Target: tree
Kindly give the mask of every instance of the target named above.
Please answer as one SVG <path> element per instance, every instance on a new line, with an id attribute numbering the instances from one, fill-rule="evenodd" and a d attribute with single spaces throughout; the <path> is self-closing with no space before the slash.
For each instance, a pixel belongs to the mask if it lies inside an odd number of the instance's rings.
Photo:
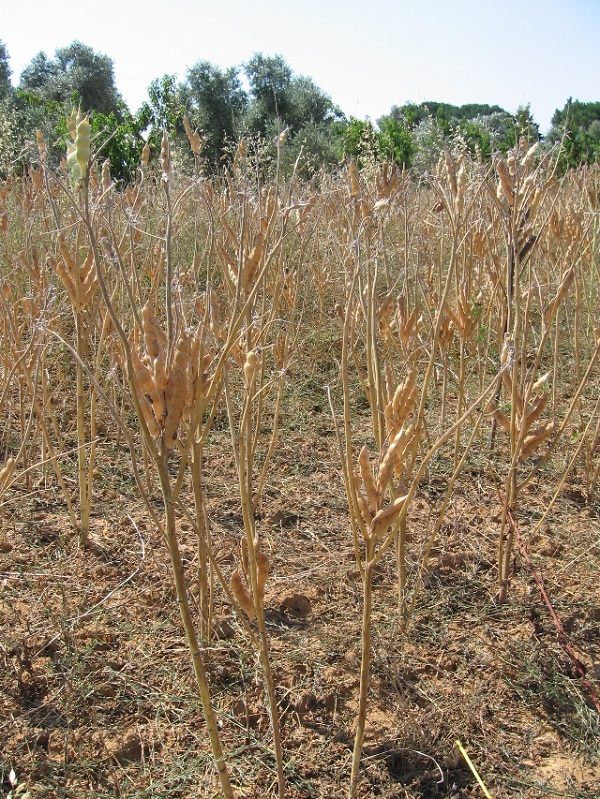
<path id="1" fill-rule="evenodd" d="M 10 68 L 8 51 L 4 42 L 0 41 L 0 100 L 7 98 L 10 94 L 12 90 L 11 77 L 12 72 Z"/>
<path id="2" fill-rule="evenodd" d="M 342 158 L 352 158 L 361 167 L 368 162 L 377 160 L 379 151 L 379 144 L 377 131 L 370 120 L 361 120 L 351 116 L 347 123 L 339 132 L 339 141 Z"/>
<path id="3" fill-rule="evenodd" d="M 269 57 L 257 52 L 244 66 L 249 84 L 250 94 L 245 122 L 247 131 L 270 141 L 268 156 L 275 163 L 279 154 L 279 164 L 285 171 L 293 167 L 296 157 L 300 157 L 299 165 L 305 175 L 314 174 L 320 158 L 322 164 L 331 164 L 339 159 L 339 126 L 345 128 L 345 117 L 326 93 L 318 87 L 310 77 L 295 74 L 281 56 Z M 285 151 L 277 153 L 277 136 L 283 129 L 287 129 Z"/>
<path id="4" fill-rule="evenodd" d="M 381 158 L 405 167 L 410 167 L 415 149 L 412 135 L 410 130 L 407 125 L 400 122 L 390 116 L 381 118 L 378 122 L 379 129 L 378 142 L 379 153 Z"/>
<path id="5" fill-rule="evenodd" d="M 551 121 L 553 127 L 560 128 L 566 124 L 576 129 L 587 130 L 593 122 L 600 119 L 600 102 L 583 102 L 569 98 L 562 110 L 556 109 Z"/>
<path id="6" fill-rule="evenodd" d="M 39 52 L 23 71 L 20 77 L 19 88 L 28 91 L 45 101 L 54 101 L 65 104 L 80 104 L 83 111 L 98 111 L 107 115 L 111 113 L 121 114 L 124 106 L 116 87 L 114 76 L 113 61 L 108 56 L 96 53 L 92 48 L 78 41 L 74 41 L 69 46 L 55 50 L 55 59 L 49 59 L 45 52 Z"/>
<path id="7" fill-rule="evenodd" d="M 20 77 L 19 85 L 19 89 L 23 91 L 28 91 L 37 96 L 41 99 L 44 95 L 48 95 L 51 82 L 54 78 L 56 73 L 56 67 L 48 58 L 47 54 L 41 51 L 34 56 L 30 62 L 23 70 Z"/>
<path id="8" fill-rule="evenodd" d="M 569 99 L 562 110 L 557 109 L 552 118 L 552 126 L 545 140 L 551 145 L 561 142 L 562 146 L 560 158 L 562 168 L 566 169 L 584 164 L 598 161 L 600 157 L 600 102 L 592 102 L 586 103 Z"/>
<path id="9" fill-rule="evenodd" d="M 239 78 L 237 69 L 233 68 L 222 70 L 207 61 L 200 61 L 187 71 L 187 80 L 182 89 L 182 100 L 195 126 L 200 129 L 206 141 L 203 153 L 213 168 L 218 167 L 228 142 L 236 141 L 242 128 L 244 114 L 249 101 Z"/>
<path id="10" fill-rule="evenodd" d="M 260 53 L 255 53 L 250 60 L 243 66 L 249 82 L 252 101 L 249 108 L 248 127 L 254 132 L 265 134 L 270 127 L 279 119 L 285 123 L 289 115 L 290 105 L 289 89 L 292 79 L 292 71 L 285 61 L 282 56 L 267 57 Z"/>
<path id="11" fill-rule="evenodd" d="M 518 139 L 525 138 L 532 145 L 536 142 L 541 140 L 541 136 L 539 130 L 539 126 L 535 121 L 531 112 L 530 104 L 518 108 L 514 118 L 516 138 Z"/>
<path id="12" fill-rule="evenodd" d="M 181 87 L 177 84 L 175 75 L 165 75 L 160 78 L 153 80 L 148 89 L 148 100 L 142 104 L 135 117 L 137 126 L 140 131 L 144 131 L 153 154 L 159 153 L 163 131 L 166 130 L 171 140 L 171 146 L 178 145 L 183 146 L 185 135 L 182 122 L 185 111 L 181 95 Z"/>
<path id="13" fill-rule="evenodd" d="M 91 115 L 91 136 L 96 148 L 95 155 L 99 163 L 109 159 L 111 175 L 114 180 L 126 183 L 134 179 L 141 160 L 142 150 L 145 142 L 141 135 L 138 119 L 127 112 L 124 119 L 118 117 L 113 113 L 107 115 L 97 112 Z"/>
<path id="14" fill-rule="evenodd" d="M 343 118 L 343 114 L 333 103 L 330 97 L 317 86 L 311 78 L 301 75 L 293 77 L 288 87 L 287 93 L 288 97 L 288 115 L 285 121 L 289 125 L 293 132 L 299 131 L 307 125 L 327 125 Z"/>

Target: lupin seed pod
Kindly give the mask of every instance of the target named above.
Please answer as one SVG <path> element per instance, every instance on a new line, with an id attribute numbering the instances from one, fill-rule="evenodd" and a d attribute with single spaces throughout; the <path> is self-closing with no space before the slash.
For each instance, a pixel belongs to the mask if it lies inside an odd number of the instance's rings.
<path id="1" fill-rule="evenodd" d="M 244 366 L 245 387 L 250 391 L 258 363 L 258 356 L 255 350 L 251 350 L 247 354 Z"/>
<path id="2" fill-rule="evenodd" d="M 416 401 L 417 396 L 416 379 L 416 370 L 411 366 L 403 383 L 397 388 L 393 398 L 392 404 L 393 420 L 394 424 L 403 423 L 411 412 Z"/>
<path id="3" fill-rule="evenodd" d="M 544 394 L 539 397 L 529 406 L 528 411 L 525 417 L 525 429 L 529 430 L 532 425 L 539 419 L 544 410 L 547 403 L 547 395 Z"/>
<path id="4" fill-rule="evenodd" d="M 153 373 L 154 381 L 159 392 L 163 393 L 167 390 L 168 380 L 166 370 L 166 363 L 167 353 L 165 348 L 160 351 L 158 356 L 153 360 Z"/>
<path id="5" fill-rule="evenodd" d="M 492 414 L 492 418 L 493 418 L 500 424 L 502 428 L 509 432 L 510 430 L 510 421 L 508 417 L 498 409 L 495 409 Z"/>
<path id="6" fill-rule="evenodd" d="M 15 470 L 16 466 L 16 461 L 11 455 L 7 460 L 4 466 L 0 471 L 0 488 L 3 488 L 7 484 Z"/>
<path id="7" fill-rule="evenodd" d="M 179 337 L 176 345 L 165 394 L 166 414 L 163 439 L 168 450 L 172 449 L 175 443 L 177 432 L 184 410 L 188 392 L 190 349 L 191 343 L 189 334 L 182 332 Z"/>
<path id="8" fill-rule="evenodd" d="M 46 258 L 46 262 L 57 274 L 64 286 L 69 296 L 71 303 L 75 306 L 77 301 L 76 290 L 74 282 L 70 273 L 62 262 L 54 259 L 52 255 L 48 254 Z"/>
<path id="9" fill-rule="evenodd" d="M 446 150 L 444 154 L 446 173 L 451 192 L 453 197 L 456 198 L 457 194 L 457 186 L 456 171 L 455 166 L 452 160 L 450 153 Z"/>
<path id="10" fill-rule="evenodd" d="M 249 291 L 254 277 L 256 273 L 263 252 L 264 244 L 264 236 L 262 232 L 259 232 L 256 237 L 255 245 L 250 252 L 244 259 L 243 268 L 243 282 L 245 291 Z"/>
<path id="11" fill-rule="evenodd" d="M 372 524 L 372 531 L 373 537 L 377 540 L 383 539 L 390 529 L 398 516 L 408 495 L 402 495 L 393 500 L 390 504 L 379 510 L 373 519 Z"/>
<path id="12" fill-rule="evenodd" d="M 349 175 L 350 181 L 350 195 L 354 198 L 358 198 L 360 195 L 360 189 L 358 177 L 358 173 L 356 165 L 354 161 L 351 161 L 348 166 Z"/>
<path id="13" fill-rule="evenodd" d="M 136 388 L 141 406 L 147 395 L 150 399 L 157 427 L 150 431 L 153 437 L 158 437 L 159 433 L 158 424 L 158 420 L 163 418 L 165 411 L 163 395 L 157 388 L 151 372 L 139 356 L 130 335 L 130 344 L 132 365 L 134 370 L 133 381 Z M 146 419 L 149 429 L 148 419 Z"/>
<path id="14" fill-rule="evenodd" d="M 89 116 L 86 115 L 77 125 L 75 143 L 75 150 L 77 162 L 79 166 L 82 179 L 86 178 L 88 171 L 88 167 L 91 154 L 91 129 L 89 121 Z"/>
<path id="15" fill-rule="evenodd" d="M 73 180 L 76 181 L 82 178 L 80 167 L 78 162 L 75 144 L 71 143 L 67 143 L 67 167 Z"/>
<path id="16" fill-rule="evenodd" d="M 505 160 L 500 157 L 495 164 L 499 179 L 499 193 L 501 189 L 509 205 L 511 208 L 514 204 L 513 181 Z"/>
<path id="17" fill-rule="evenodd" d="M 462 161 L 458 170 L 456 179 L 457 183 L 457 191 L 455 199 L 455 208 L 457 216 L 461 216 L 464 206 L 464 201 L 467 179 L 464 163 Z"/>
<path id="18" fill-rule="evenodd" d="M 523 440 L 519 457 L 521 461 L 527 460 L 531 455 L 552 433 L 554 431 L 555 425 L 553 421 L 548 421 L 531 431 Z"/>
<path id="19" fill-rule="evenodd" d="M 40 158 L 43 162 L 45 159 L 47 154 L 47 150 L 45 141 L 44 136 L 42 131 L 38 129 L 36 132 L 36 141 Z"/>
<path id="20" fill-rule="evenodd" d="M 102 188 L 104 193 L 109 191 L 113 184 L 111 175 L 110 170 L 110 162 L 108 158 L 103 162 L 102 169 Z"/>
<path id="21" fill-rule="evenodd" d="M 149 357 L 153 360 L 157 358 L 166 345 L 166 336 L 156 320 L 151 303 L 148 300 L 142 308 L 142 318 L 144 341 L 144 346 Z"/>
<path id="22" fill-rule="evenodd" d="M 197 131 L 192 130 L 187 114 L 184 114 L 183 121 L 185 131 L 193 153 L 196 155 L 200 155 L 204 146 L 204 143 Z"/>
<path id="23" fill-rule="evenodd" d="M 170 158 L 170 146 L 167 131 L 166 133 L 166 129 L 163 133 L 161 144 L 161 167 L 163 174 L 163 179 L 169 175 L 171 163 Z"/>
<path id="24" fill-rule="evenodd" d="M 255 614 L 254 604 L 241 576 L 238 568 L 236 568 L 231 575 L 230 586 L 235 597 L 240 607 L 251 621 L 254 618 Z"/>
<path id="25" fill-rule="evenodd" d="M 405 431 L 400 430 L 390 444 L 386 452 L 381 461 L 377 478 L 377 490 L 380 496 L 383 497 L 393 471 L 402 459 L 414 432 L 414 426 L 410 425 Z"/>

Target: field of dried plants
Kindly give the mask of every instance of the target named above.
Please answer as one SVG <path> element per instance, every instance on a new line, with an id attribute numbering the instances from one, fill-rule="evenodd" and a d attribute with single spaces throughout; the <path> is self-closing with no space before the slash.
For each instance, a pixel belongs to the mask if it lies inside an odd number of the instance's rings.
<path id="1" fill-rule="evenodd" d="M 600 795 L 600 392 L 600 169 L 555 174 L 555 158 L 523 143 L 491 166 L 448 151 L 432 175 L 418 176 L 381 164 L 348 167 L 309 182 L 268 177 L 249 143 L 241 141 L 230 169 L 219 179 L 180 175 L 165 136 L 158 169 L 142 163 L 137 184 L 117 189 L 108 165 L 95 169 L 87 119 L 72 118 L 69 158 L 61 172 L 47 168 L 45 141 L 27 175 L 0 183 L 0 797 L 36 797 L 395 797 L 594 798 Z"/>

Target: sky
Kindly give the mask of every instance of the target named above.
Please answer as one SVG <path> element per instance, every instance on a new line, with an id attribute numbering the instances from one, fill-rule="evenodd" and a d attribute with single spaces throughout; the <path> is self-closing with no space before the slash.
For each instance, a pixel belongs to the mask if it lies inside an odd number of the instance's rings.
<path id="1" fill-rule="evenodd" d="M 405 102 L 441 101 L 453 104 L 484 103 L 499 105 L 511 113 L 527 103 L 543 133 L 550 127 L 552 113 L 569 99 L 600 102 L 600 0 L 294 0 L 173 0 L 134 2 L 127 0 L 105 0 L 74 3 L 63 0 L 0 0 L 0 39 L 7 46 L 14 83 L 36 53 L 43 50 L 48 56 L 77 39 L 113 59 L 117 87 L 132 112 L 137 110 L 146 97 L 151 81 L 168 73 L 185 80 L 186 70 L 202 59 L 224 68 L 241 65 L 257 51 L 269 56 L 282 55 L 295 74 L 309 75 L 345 114 L 375 120 Z"/>

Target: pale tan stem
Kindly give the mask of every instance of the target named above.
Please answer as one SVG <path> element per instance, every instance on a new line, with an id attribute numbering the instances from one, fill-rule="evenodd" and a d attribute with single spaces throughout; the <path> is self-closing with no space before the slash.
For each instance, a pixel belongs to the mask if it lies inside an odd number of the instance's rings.
<path id="1" fill-rule="evenodd" d="M 233 799 L 233 792 L 219 736 L 218 727 L 213 708 L 204 664 L 189 604 L 182 560 L 177 539 L 174 503 L 172 497 L 166 454 L 162 453 L 156 464 L 158 470 L 163 496 L 166 517 L 165 522 L 166 539 L 172 567 L 172 573 L 180 614 L 184 628 L 198 687 L 208 734 L 210 740 L 214 763 L 217 769 L 223 795 L 227 799 Z"/>
<path id="2" fill-rule="evenodd" d="M 350 799 L 356 797 L 360 767 L 360 763 L 365 734 L 367 715 L 368 698 L 370 683 L 370 663 L 371 629 L 373 561 L 370 556 L 373 550 L 373 542 L 367 542 L 367 561 L 364 566 L 363 577 L 363 604 L 361 646 L 362 650 L 361 661 L 359 696 L 357 715 L 357 725 L 355 734 L 350 781 L 349 795 Z"/>

